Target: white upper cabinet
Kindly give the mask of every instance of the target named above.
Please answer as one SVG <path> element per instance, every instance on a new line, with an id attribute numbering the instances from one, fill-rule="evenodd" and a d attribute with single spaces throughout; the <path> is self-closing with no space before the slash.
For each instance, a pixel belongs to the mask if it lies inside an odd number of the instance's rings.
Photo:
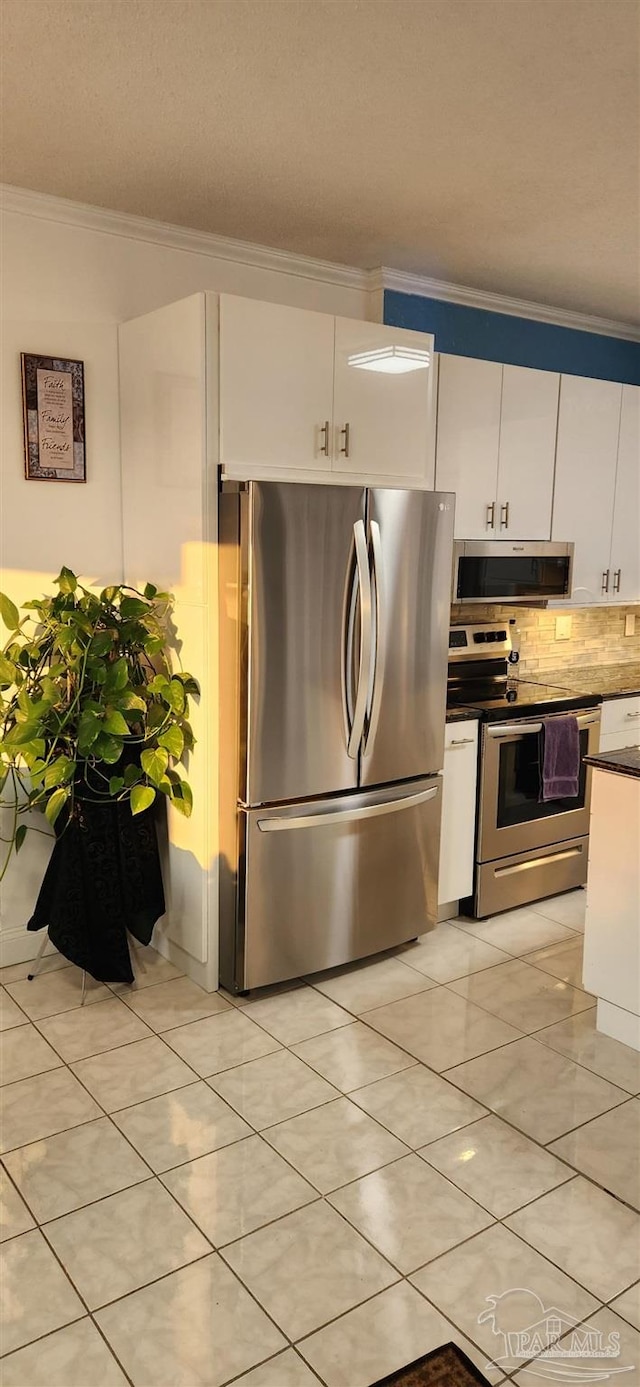
<path id="1" fill-rule="evenodd" d="M 640 602 L 640 387 L 626 384 L 622 386 L 622 397 L 610 561 L 610 593 L 618 599 L 629 602 Z"/>
<path id="2" fill-rule="evenodd" d="M 439 367 L 436 467 L 436 490 L 454 492 L 456 496 L 455 538 L 473 539 L 494 538 L 498 535 L 496 506 L 502 381 L 502 366 L 498 363 L 449 355 L 440 355 Z"/>
<path id="3" fill-rule="evenodd" d="M 572 601 L 579 605 L 588 605 L 612 597 L 611 543 L 622 392 L 622 386 L 614 382 L 564 375 L 561 380 L 552 529 L 552 540 L 575 542 Z"/>
<path id="4" fill-rule="evenodd" d="M 436 487 L 456 492 L 455 537 L 462 539 L 510 539 L 537 540 L 550 538 L 559 386 L 559 375 L 555 373 L 454 356 L 440 356 L 436 469 Z"/>
<path id="5" fill-rule="evenodd" d="M 334 318 L 330 315 L 222 294 L 220 300 L 220 463 L 242 468 L 269 467 L 280 469 L 325 470 L 330 466 L 333 401 Z"/>
<path id="6" fill-rule="evenodd" d="M 435 369 L 432 337 L 395 328 L 221 294 L 220 301 L 220 462 L 231 475 L 286 475 L 320 481 L 386 481 L 400 485 L 433 489 L 435 460 Z"/>
<path id="7" fill-rule="evenodd" d="M 505 365 L 503 371 L 496 516 L 496 536 L 510 539 L 543 540 L 550 538 L 560 377 L 557 373 L 534 369 Z"/>
<path id="8" fill-rule="evenodd" d="M 337 318 L 335 322 L 335 346 L 333 471 L 352 476 L 372 476 L 407 482 L 433 488 L 435 464 L 435 370 L 432 338 L 424 334 L 351 319 Z"/>

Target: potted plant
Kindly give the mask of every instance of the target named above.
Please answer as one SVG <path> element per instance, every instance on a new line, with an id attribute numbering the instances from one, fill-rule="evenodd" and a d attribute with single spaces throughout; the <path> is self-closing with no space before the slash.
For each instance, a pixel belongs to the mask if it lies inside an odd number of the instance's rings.
<path id="1" fill-rule="evenodd" d="M 43 811 L 57 838 L 29 929 L 48 928 L 52 941 L 65 955 L 103 981 L 133 980 L 126 930 L 148 944 L 155 920 L 165 911 L 153 806 L 164 798 L 186 817 L 192 812 L 192 793 L 181 766 L 182 756 L 193 748 L 194 740 L 189 720 L 189 696 L 200 692 L 192 675 L 172 669 L 169 654 L 171 597 L 148 583 L 141 593 L 123 584 L 106 587 L 98 595 L 80 584 L 72 571 L 64 567 L 55 582 L 57 593 L 24 603 L 22 616 L 9 598 L 0 594 L 0 614 L 10 634 L 0 656 L 0 781 L 3 808 L 10 810 L 10 826 L 0 880 L 14 851 L 19 852 L 36 810 Z"/>

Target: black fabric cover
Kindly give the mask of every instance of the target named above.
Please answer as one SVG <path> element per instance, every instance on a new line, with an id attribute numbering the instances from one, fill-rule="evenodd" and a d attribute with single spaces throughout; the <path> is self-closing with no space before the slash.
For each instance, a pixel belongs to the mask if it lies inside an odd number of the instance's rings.
<path id="1" fill-rule="evenodd" d="M 56 840 L 28 929 L 32 931 L 48 928 L 49 937 L 60 953 L 101 982 L 132 982 L 134 978 L 126 931 L 148 946 L 155 923 L 166 911 L 153 808 L 133 817 L 128 802 L 95 803 L 76 799 L 73 818 L 56 829 Z"/>

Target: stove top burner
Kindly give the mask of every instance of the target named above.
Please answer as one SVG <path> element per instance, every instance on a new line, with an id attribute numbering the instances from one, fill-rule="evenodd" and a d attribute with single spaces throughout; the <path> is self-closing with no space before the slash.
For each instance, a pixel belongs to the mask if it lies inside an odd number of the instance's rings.
<path id="1" fill-rule="evenodd" d="M 531 716 L 551 711 L 556 712 L 569 711 L 575 708 L 592 707 L 601 702 L 601 696 L 590 694 L 579 695 L 564 688 L 512 678 L 500 681 L 492 687 L 479 688 L 476 680 L 473 689 L 460 686 L 448 692 L 448 701 L 451 706 L 466 707 L 482 713 L 485 720 L 493 721 L 508 716 Z"/>

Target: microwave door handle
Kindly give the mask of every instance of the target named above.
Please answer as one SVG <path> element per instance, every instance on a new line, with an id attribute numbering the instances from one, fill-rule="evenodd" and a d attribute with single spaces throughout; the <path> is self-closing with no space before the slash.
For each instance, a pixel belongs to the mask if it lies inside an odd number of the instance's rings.
<path id="1" fill-rule="evenodd" d="M 502 724 L 493 726 L 489 725 L 486 730 L 489 737 L 497 739 L 515 735 L 531 735 L 539 733 L 542 728 L 542 722 L 525 722 L 506 725 Z M 599 717 L 581 717 L 576 718 L 579 730 L 594 725 L 599 722 Z"/>
<path id="2" fill-rule="evenodd" d="M 363 733 L 368 701 L 372 645 L 372 616 L 371 583 L 368 554 L 364 521 L 361 519 L 355 522 L 353 529 L 355 546 L 356 566 L 360 604 L 360 649 L 356 697 L 352 725 L 347 747 L 348 755 L 353 759 L 357 758 Z"/>
<path id="3" fill-rule="evenodd" d="M 363 747 L 363 756 L 367 755 L 374 742 L 380 714 L 384 676 L 386 628 L 386 614 L 384 606 L 384 598 L 382 568 L 382 553 L 380 527 L 376 521 L 371 521 L 370 527 L 371 537 L 372 564 L 375 595 L 375 633 L 373 645 L 373 682 L 368 729 Z"/>

